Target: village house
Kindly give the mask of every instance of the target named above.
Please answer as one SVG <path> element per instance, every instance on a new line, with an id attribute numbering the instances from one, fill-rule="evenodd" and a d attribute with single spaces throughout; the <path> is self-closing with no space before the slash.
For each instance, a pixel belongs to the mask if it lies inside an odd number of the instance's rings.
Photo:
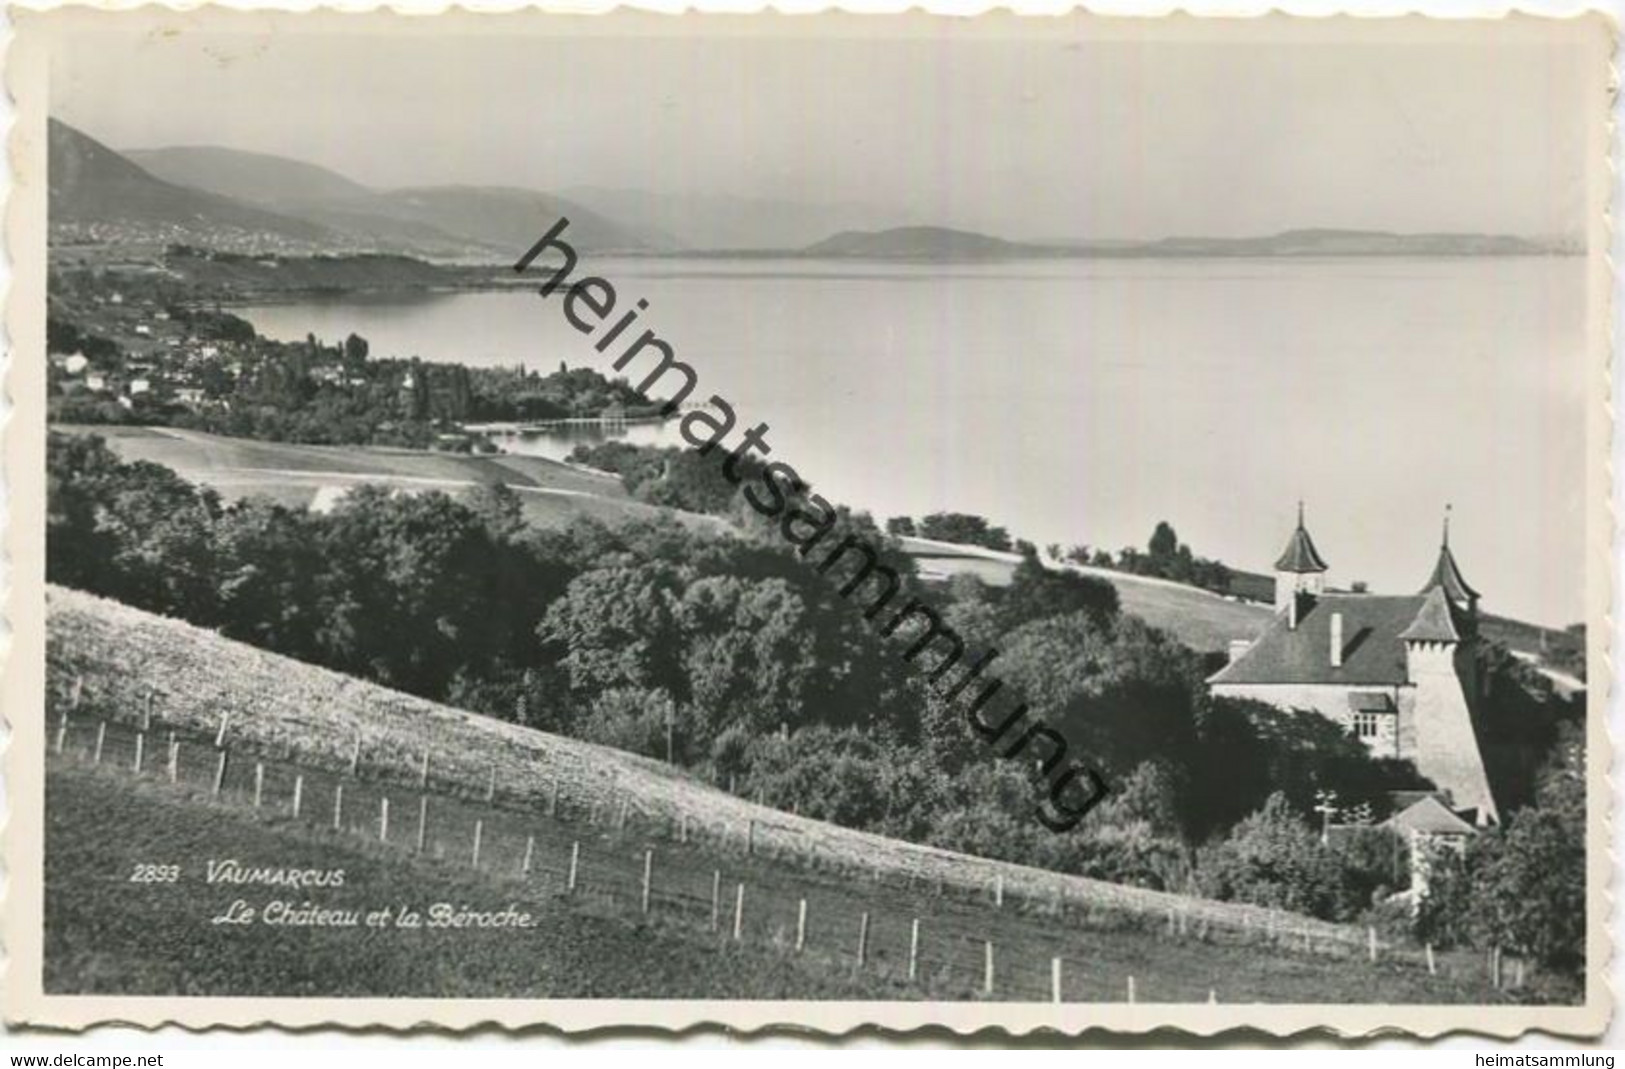
<path id="1" fill-rule="evenodd" d="M 1449 809 L 1479 826 L 1500 821 L 1476 731 L 1475 703 L 1481 698 L 1474 655 L 1478 631 L 1478 594 L 1466 581 L 1449 547 L 1448 518 L 1435 567 L 1418 594 L 1398 595 L 1330 591 L 1325 584 L 1328 567 L 1306 529 L 1300 505 L 1298 524 L 1275 567 L 1275 616 L 1257 640 L 1231 642 L 1229 664 L 1208 679 L 1212 695 L 1257 700 L 1280 708 L 1322 715 L 1344 726 L 1375 755 L 1407 759 L 1449 800 Z"/>

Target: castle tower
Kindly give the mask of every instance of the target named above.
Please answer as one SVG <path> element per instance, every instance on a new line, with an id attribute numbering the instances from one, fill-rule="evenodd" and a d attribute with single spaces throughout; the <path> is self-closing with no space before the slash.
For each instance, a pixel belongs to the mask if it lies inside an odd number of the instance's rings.
<path id="1" fill-rule="evenodd" d="M 1409 753 L 1418 771 L 1450 795 L 1453 808 L 1476 810 L 1478 824 L 1499 822 L 1498 810 L 1490 787 L 1473 720 L 1472 651 L 1457 625 L 1459 618 L 1442 584 L 1429 587 L 1418 615 L 1399 636 L 1405 647 L 1407 679 L 1416 690 L 1410 725 L 1402 725 L 1402 735 L 1414 740 Z"/>
<path id="2" fill-rule="evenodd" d="M 1317 551 L 1304 523 L 1303 502 L 1298 502 L 1298 521 L 1285 550 L 1275 564 L 1275 607 L 1278 612 L 1286 611 L 1289 615 L 1289 626 L 1294 627 L 1305 606 L 1300 603 L 1305 599 L 1314 599 L 1323 592 L 1327 565 Z"/>

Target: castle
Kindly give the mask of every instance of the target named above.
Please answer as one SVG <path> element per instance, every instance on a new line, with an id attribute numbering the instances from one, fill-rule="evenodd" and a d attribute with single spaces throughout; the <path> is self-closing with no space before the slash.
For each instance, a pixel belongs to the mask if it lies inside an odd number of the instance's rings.
<path id="1" fill-rule="evenodd" d="M 1407 759 L 1447 797 L 1452 809 L 1481 825 L 1500 821 L 1475 728 L 1475 701 L 1480 697 L 1474 650 L 1477 637 L 1479 595 L 1466 581 L 1449 547 L 1448 516 L 1436 566 L 1418 594 L 1397 596 L 1327 590 L 1327 566 L 1306 529 L 1300 503 L 1298 523 L 1275 567 L 1275 616 L 1257 640 L 1231 642 L 1229 663 L 1207 680 L 1213 695 L 1258 700 L 1283 709 L 1312 711 L 1343 725 L 1375 755 Z"/>

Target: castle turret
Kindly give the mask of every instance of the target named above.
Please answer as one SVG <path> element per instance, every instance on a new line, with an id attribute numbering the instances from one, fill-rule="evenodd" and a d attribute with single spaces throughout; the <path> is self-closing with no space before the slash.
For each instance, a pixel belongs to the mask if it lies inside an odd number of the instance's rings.
<path id="1" fill-rule="evenodd" d="M 1474 810 L 1479 824 L 1499 822 L 1498 810 L 1489 783 L 1473 720 L 1473 656 L 1470 644 L 1463 642 L 1459 616 L 1442 585 L 1429 586 L 1418 614 L 1399 636 L 1406 652 L 1406 675 L 1415 693 L 1407 733 L 1415 740 L 1411 755 L 1417 770 L 1450 795 L 1453 808 Z"/>
<path id="2" fill-rule="evenodd" d="M 1323 592 L 1327 565 L 1317 551 L 1304 523 L 1303 503 L 1298 503 L 1298 522 L 1283 553 L 1275 564 L 1275 605 L 1277 612 L 1287 611 L 1289 626 L 1295 627 L 1297 620 L 1307 608 L 1304 600 L 1311 602 Z"/>

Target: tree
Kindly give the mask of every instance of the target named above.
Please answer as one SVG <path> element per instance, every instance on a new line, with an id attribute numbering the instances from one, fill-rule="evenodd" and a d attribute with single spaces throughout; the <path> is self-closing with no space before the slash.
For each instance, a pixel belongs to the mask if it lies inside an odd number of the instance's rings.
<path id="1" fill-rule="evenodd" d="M 885 526 L 887 533 L 897 537 L 913 536 L 917 533 L 915 524 L 912 518 L 907 516 L 896 516 L 888 519 Z"/>
<path id="2" fill-rule="evenodd" d="M 1086 613 L 1094 623 L 1105 626 L 1119 613 L 1119 599 L 1116 587 L 1108 581 L 1067 570 L 1049 570 L 1034 555 L 1026 555 L 1014 570 L 1010 584 L 1003 592 L 999 602 L 1000 625 L 1007 631 L 1016 629 L 1030 621 L 1080 612 Z"/>
<path id="3" fill-rule="evenodd" d="M 787 581 L 778 578 L 752 582 L 729 576 L 698 579 L 682 595 L 674 610 L 681 634 L 683 667 L 702 740 L 708 740 L 731 722 L 744 723 L 757 732 L 775 732 L 780 725 L 805 716 L 815 678 L 823 669 L 814 656 L 815 639 L 809 622 L 807 605 Z"/>
<path id="4" fill-rule="evenodd" d="M 1586 907 L 1585 787 L 1583 771 L 1577 766 L 1559 772 L 1545 782 L 1536 805 L 1519 810 L 1512 817 L 1500 849 L 1486 859 L 1479 872 L 1474 895 L 1474 908 L 1482 917 L 1486 934 L 1491 943 L 1531 955 L 1550 966 L 1574 971 L 1585 961 Z"/>
<path id="5" fill-rule="evenodd" d="M 616 688 L 677 690 L 682 680 L 679 658 L 682 647 L 675 611 L 683 587 L 677 570 L 663 562 L 640 564 L 617 562 L 583 573 L 570 582 L 563 596 L 551 605 L 537 630 L 542 640 L 552 644 L 570 678 L 572 688 L 588 695 Z"/>
<path id="6" fill-rule="evenodd" d="M 1283 793 L 1273 792 L 1260 810 L 1238 823 L 1227 838 L 1201 851 L 1197 877 L 1202 890 L 1211 897 L 1244 902 L 1330 918 L 1337 916 L 1342 893 L 1341 876 L 1336 858 L 1292 807 Z"/>
<path id="7" fill-rule="evenodd" d="M 954 512 L 938 512 L 923 517 L 918 523 L 918 532 L 921 537 L 940 541 L 979 546 L 1000 551 L 1009 551 L 1012 545 L 1010 536 L 1004 528 L 991 525 L 986 518 L 978 515 Z"/>
<path id="8" fill-rule="evenodd" d="M 368 342 L 360 336 L 352 332 L 346 338 L 343 344 L 343 355 L 346 368 L 351 374 L 359 374 L 367 358 L 369 350 Z"/>
<path id="9" fill-rule="evenodd" d="M 1179 542 L 1176 533 L 1170 524 L 1165 521 L 1159 521 L 1148 543 L 1149 554 L 1154 560 L 1163 561 L 1173 558 L 1179 547 Z"/>

